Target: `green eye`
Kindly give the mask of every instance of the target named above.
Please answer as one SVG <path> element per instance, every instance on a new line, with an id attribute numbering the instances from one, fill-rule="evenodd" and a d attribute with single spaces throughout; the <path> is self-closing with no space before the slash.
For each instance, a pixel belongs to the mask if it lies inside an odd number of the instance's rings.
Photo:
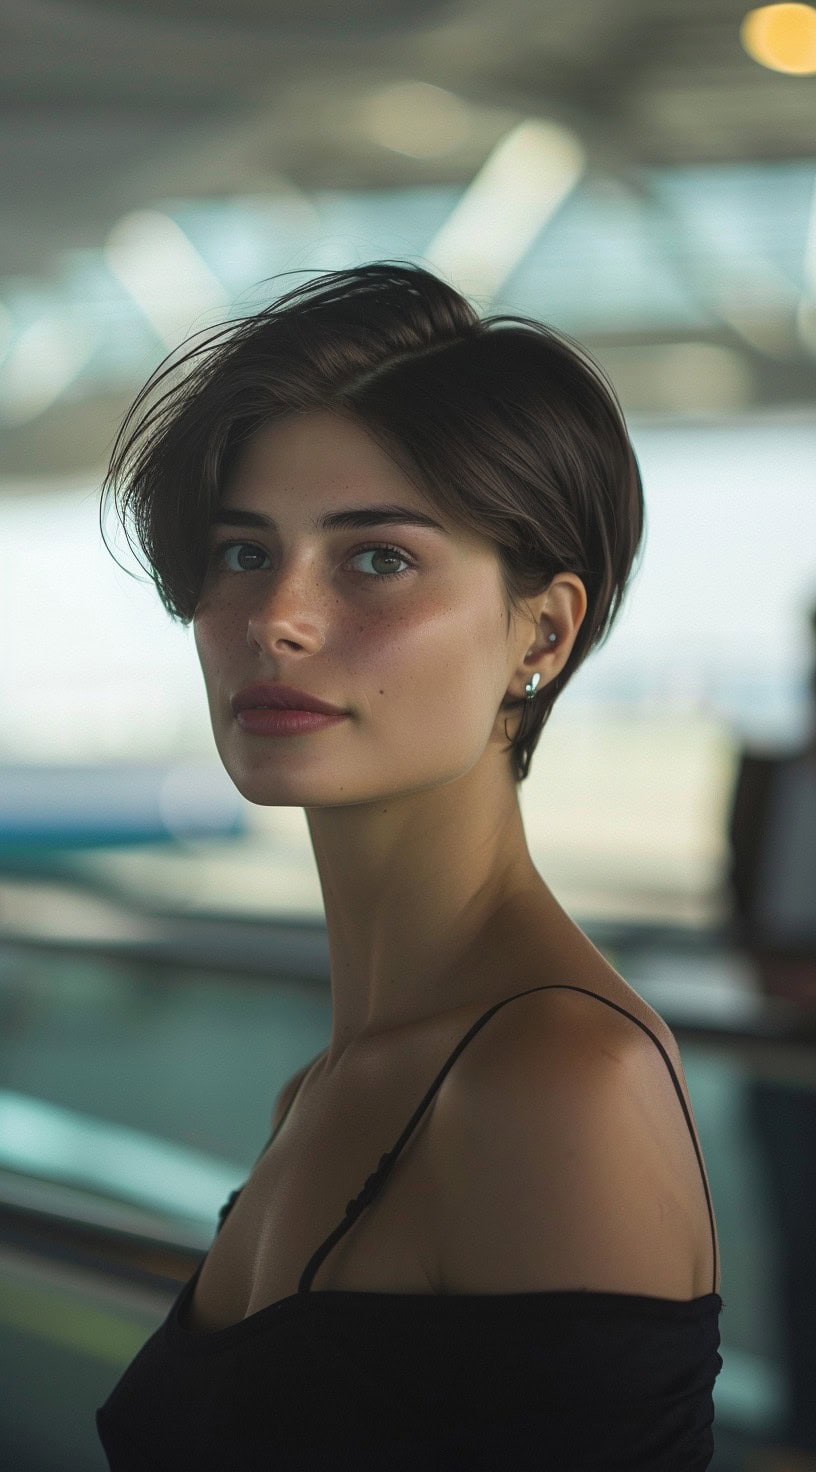
<path id="1" fill-rule="evenodd" d="M 361 549 L 352 555 L 352 561 L 364 555 L 381 554 L 386 560 L 408 562 L 400 550 L 387 544 L 376 544 L 367 548 Z M 384 573 L 373 573 L 372 575 L 375 579 L 401 577 L 405 575 L 405 571 L 392 571 Z M 406 571 L 410 571 L 412 565 L 408 564 Z"/>
<path id="2" fill-rule="evenodd" d="M 350 560 L 353 561 L 364 555 L 379 554 L 387 560 L 406 563 L 403 569 L 384 572 L 374 572 L 362 575 L 370 580 L 393 579 L 402 577 L 413 570 L 413 565 L 401 549 L 390 544 L 371 544 L 352 553 Z M 232 550 L 243 549 L 250 549 L 251 553 L 265 559 L 268 555 L 256 544 L 243 541 L 230 541 L 219 544 L 212 549 L 211 560 L 232 573 L 260 571 L 265 569 L 259 567 L 231 566 L 226 562 L 226 554 Z"/>

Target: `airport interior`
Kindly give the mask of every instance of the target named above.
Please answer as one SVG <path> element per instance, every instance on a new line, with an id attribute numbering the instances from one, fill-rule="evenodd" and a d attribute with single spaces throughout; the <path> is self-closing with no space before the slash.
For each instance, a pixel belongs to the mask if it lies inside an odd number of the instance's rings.
<path id="1" fill-rule="evenodd" d="M 586 350 L 614 387 L 638 461 L 647 516 L 643 544 L 609 641 L 591 650 L 554 707 L 517 795 L 531 858 L 553 897 L 607 962 L 666 1023 L 678 1045 L 716 1215 L 722 1306 L 710 1460 L 711 1472 L 816 1472 L 816 6 L 697 0 L 299 0 L 0 0 L 0 925 L 0 1468 L 29 1472 L 147 1472 L 153 1461 L 108 1462 L 95 1416 L 210 1250 L 224 1201 L 243 1186 L 263 1150 L 280 1090 L 331 1043 L 334 985 L 323 891 L 303 802 L 252 800 L 238 789 L 210 709 L 193 627 L 170 618 L 134 536 L 126 538 L 102 492 L 119 428 L 151 374 L 222 324 L 262 312 L 296 286 L 376 262 L 405 262 L 448 282 L 477 312 L 534 318 Z M 259 645 L 237 643 L 242 672 L 291 676 L 293 643 Z M 308 654 L 334 606 L 330 599 L 285 614 Z M 333 684 L 318 660 L 304 688 L 354 697 L 350 670 Z M 298 1463 L 284 1453 L 267 1467 L 375 1467 L 371 1460 Z M 680 1461 L 654 1458 L 652 1472 L 683 1472 Z"/>

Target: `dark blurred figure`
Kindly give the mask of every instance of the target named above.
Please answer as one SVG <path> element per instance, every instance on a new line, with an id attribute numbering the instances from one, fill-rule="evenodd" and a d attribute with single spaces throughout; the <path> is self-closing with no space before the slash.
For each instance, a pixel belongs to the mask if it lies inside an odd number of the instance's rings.
<path id="1" fill-rule="evenodd" d="M 803 1032 L 816 1049 L 816 685 L 816 605 L 809 616 L 814 644 L 810 680 L 811 713 L 810 730 L 799 750 L 745 751 L 741 754 L 729 818 L 730 865 L 728 879 L 733 897 L 734 942 L 753 963 L 761 990 L 777 1004 L 781 1016 L 789 1012 L 791 1027 Z M 793 1472 L 797 1469 L 816 1469 L 816 1090 L 800 1085 L 761 1079 L 751 1082 L 746 1102 L 747 1120 L 762 1160 L 770 1192 L 769 1210 L 776 1214 L 781 1258 L 779 1265 L 780 1309 L 789 1397 L 789 1416 L 779 1431 L 780 1444 L 765 1448 L 747 1463 L 752 1472 Z"/>
<path id="2" fill-rule="evenodd" d="M 814 657 L 809 682 L 811 701 L 811 726 L 804 744 L 799 750 L 742 752 L 728 825 L 731 856 L 729 877 L 734 899 L 734 919 L 737 942 L 750 954 L 766 994 L 783 998 L 808 1009 L 811 1016 L 816 1009 L 816 605 L 810 615 Z"/>

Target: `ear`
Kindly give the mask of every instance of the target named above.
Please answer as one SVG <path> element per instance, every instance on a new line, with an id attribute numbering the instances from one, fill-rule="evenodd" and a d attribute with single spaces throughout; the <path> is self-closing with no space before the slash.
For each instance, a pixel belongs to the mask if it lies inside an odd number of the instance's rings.
<path id="1" fill-rule="evenodd" d="M 524 645 L 523 659 L 517 673 L 520 684 L 519 697 L 523 696 L 525 683 L 537 672 L 540 676 L 539 688 L 544 688 L 560 671 L 567 662 L 588 607 L 586 589 L 581 579 L 574 573 L 561 573 L 556 576 L 541 595 L 527 601 L 528 614 L 520 638 Z"/>

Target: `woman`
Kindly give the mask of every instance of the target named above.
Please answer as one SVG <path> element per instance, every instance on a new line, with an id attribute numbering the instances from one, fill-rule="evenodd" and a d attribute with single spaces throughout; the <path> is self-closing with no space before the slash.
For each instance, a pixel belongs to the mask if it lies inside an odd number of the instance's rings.
<path id="1" fill-rule="evenodd" d="M 124 486 L 163 606 L 195 632 L 217 748 L 231 779 L 250 803 L 304 807 L 324 898 L 330 955 L 332 1026 L 328 1048 L 285 1085 L 275 1105 L 272 1136 L 242 1189 L 229 1197 L 208 1255 L 98 1412 L 99 1431 L 113 1472 L 147 1469 L 550 1468 L 704 1469 L 712 1456 L 713 1384 L 720 1367 L 718 1253 L 710 1195 L 676 1042 L 668 1026 L 610 965 L 558 903 L 527 852 L 517 793 L 557 694 L 614 622 L 642 535 L 643 499 L 637 465 L 614 393 L 579 346 L 525 317 L 480 318 L 461 295 L 423 268 L 383 261 L 314 279 L 204 343 L 205 358 L 124 436 L 145 389 L 120 430 L 105 485 Z"/>

